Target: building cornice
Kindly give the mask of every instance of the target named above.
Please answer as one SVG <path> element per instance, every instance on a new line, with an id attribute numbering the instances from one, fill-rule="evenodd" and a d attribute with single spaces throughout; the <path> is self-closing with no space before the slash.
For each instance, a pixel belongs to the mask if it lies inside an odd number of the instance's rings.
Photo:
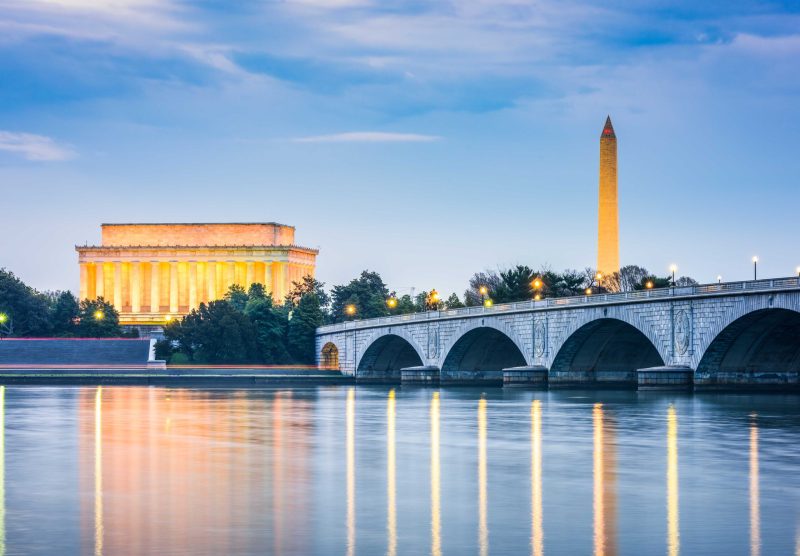
<path id="1" fill-rule="evenodd" d="M 75 245 L 75 251 L 80 252 L 86 251 L 99 252 L 121 251 L 128 250 L 142 251 L 146 250 L 150 251 L 167 250 L 199 250 L 203 251 L 210 250 L 239 250 L 243 249 L 256 250 L 270 250 L 299 251 L 314 254 L 318 254 L 319 250 L 293 244 L 288 245 L 205 245 L 201 246 L 195 245 L 149 245 L 115 246 L 79 245 Z"/>

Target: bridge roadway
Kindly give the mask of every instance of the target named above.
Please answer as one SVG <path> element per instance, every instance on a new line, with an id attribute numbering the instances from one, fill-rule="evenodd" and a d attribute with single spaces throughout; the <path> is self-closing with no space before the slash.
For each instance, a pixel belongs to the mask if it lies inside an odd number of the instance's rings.
<path id="1" fill-rule="evenodd" d="M 631 292 L 582 296 L 428 312 L 346 322 L 318 328 L 316 341 L 319 366 L 338 369 L 360 382 L 424 382 L 448 384 L 503 384 L 509 385 L 570 386 L 729 388 L 758 386 L 791 389 L 800 387 L 800 278 L 787 278 L 678 287 Z"/>

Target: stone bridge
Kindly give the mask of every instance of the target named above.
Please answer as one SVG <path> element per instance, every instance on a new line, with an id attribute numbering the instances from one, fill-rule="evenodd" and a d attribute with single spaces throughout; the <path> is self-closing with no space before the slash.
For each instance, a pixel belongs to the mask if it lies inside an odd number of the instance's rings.
<path id="1" fill-rule="evenodd" d="M 800 278 L 784 278 L 528 301 L 487 307 L 473 307 L 353 321 L 322 327 L 317 330 L 318 365 L 338 369 L 362 382 L 504 383 L 521 383 L 560 386 L 654 387 L 663 386 L 729 387 L 759 385 L 797 389 L 800 372 Z"/>

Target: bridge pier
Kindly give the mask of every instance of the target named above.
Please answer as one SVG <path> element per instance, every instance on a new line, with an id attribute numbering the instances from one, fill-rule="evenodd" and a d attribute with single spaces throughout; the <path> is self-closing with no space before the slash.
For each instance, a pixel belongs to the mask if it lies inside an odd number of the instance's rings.
<path id="1" fill-rule="evenodd" d="M 542 388 L 546 389 L 548 386 L 548 369 L 543 366 L 522 366 L 503 369 L 503 387 L 523 387 Z"/>
<path id="2" fill-rule="evenodd" d="M 502 370 L 475 371 L 471 370 L 444 370 L 440 372 L 440 384 L 446 385 L 489 386 L 502 386 L 504 381 L 504 374 Z"/>
<path id="3" fill-rule="evenodd" d="M 694 370 L 687 366 L 656 366 L 637 370 L 637 386 L 639 390 L 692 390 L 694 381 Z"/>
<path id="4" fill-rule="evenodd" d="M 409 367 L 401 369 L 401 384 L 407 384 L 436 385 L 440 384 L 440 369 L 435 366 L 417 366 L 415 367 Z"/>
<path id="5" fill-rule="evenodd" d="M 548 384 L 550 388 L 594 388 L 635 389 L 637 385 L 636 371 L 610 371 L 580 370 L 572 369 L 555 371 L 551 369 L 548 375 Z"/>
<path id="6" fill-rule="evenodd" d="M 370 369 L 360 369 L 355 373 L 356 383 L 361 384 L 401 384 L 401 369 L 380 370 L 378 371 Z"/>

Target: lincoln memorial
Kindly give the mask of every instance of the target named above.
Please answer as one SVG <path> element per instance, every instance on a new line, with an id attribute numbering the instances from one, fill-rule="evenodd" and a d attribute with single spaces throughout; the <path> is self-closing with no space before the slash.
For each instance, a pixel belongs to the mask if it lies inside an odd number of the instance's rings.
<path id="1" fill-rule="evenodd" d="M 103 298 L 112 303 L 120 314 L 120 323 L 124 325 L 160 325 L 175 317 L 185 315 L 201 303 L 223 298 L 231 285 L 237 284 L 247 289 L 251 283 L 261 283 L 277 302 L 281 302 L 291 287 L 291 283 L 314 273 L 317 250 L 294 245 L 295 227 L 275 223 L 177 224 L 102 224 L 101 246 L 75 246 L 79 256 L 81 299 Z"/>

